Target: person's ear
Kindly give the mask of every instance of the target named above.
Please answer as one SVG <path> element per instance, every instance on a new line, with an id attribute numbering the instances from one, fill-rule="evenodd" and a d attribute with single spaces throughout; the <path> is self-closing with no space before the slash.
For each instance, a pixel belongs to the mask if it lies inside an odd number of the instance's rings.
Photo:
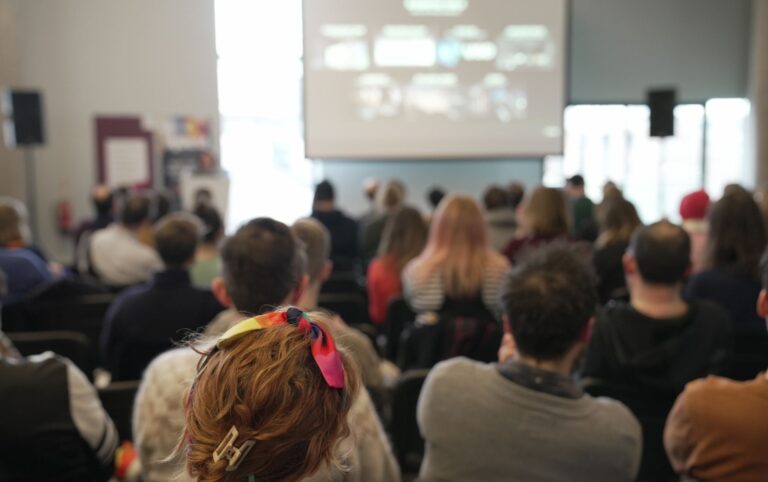
<path id="1" fill-rule="evenodd" d="M 757 311 L 758 315 L 764 318 L 768 317 L 768 290 L 764 289 L 760 291 L 757 301 Z"/>
<path id="2" fill-rule="evenodd" d="M 221 305 L 227 308 L 233 307 L 233 302 L 225 286 L 223 278 L 218 276 L 212 280 L 211 287 L 212 292 L 214 296 Z"/>
<path id="3" fill-rule="evenodd" d="M 637 273 L 637 262 L 634 256 L 628 253 L 625 253 L 622 258 L 622 263 L 625 275 L 633 275 Z"/>
<path id="4" fill-rule="evenodd" d="M 320 280 L 321 284 L 325 283 L 330 277 L 332 273 L 333 269 L 333 263 L 331 260 L 327 260 L 324 264 L 320 276 Z"/>
<path id="5" fill-rule="evenodd" d="M 306 291 L 310 282 L 309 276 L 305 273 L 300 279 L 297 285 L 293 291 L 291 295 L 291 299 L 289 300 L 289 304 L 294 305 L 298 305 L 303 295 Z"/>

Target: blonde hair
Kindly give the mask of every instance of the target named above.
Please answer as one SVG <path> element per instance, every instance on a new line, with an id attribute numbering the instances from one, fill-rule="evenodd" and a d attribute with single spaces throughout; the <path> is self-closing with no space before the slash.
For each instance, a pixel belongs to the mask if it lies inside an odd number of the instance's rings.
<path id="1" fill-rule="evenodd" d="M 240 482 L 252 475 L 259 481 L 297 481 L 313 474 L 325 464 L 340 465 L 339 443 L 351 434 L 346 417 L 360 386 L 359 377 L 350 357 L 337 346 L 344 371 L 344 388 L 338 389 L 329 386 L 313 359 L 309 334 L 290 324 L 283 324 L 251 332 L 202 358 L 198 375 L 189 393 L 187 402 L 185 439 L 181 441 L 178 450 L 185 452 L 187 472 L 201 482 Z M 256 443 L 235 471 L 226 471 L 228 460 L 214 461 L 213 454 L 233 425 L 239 433 L 234 445 L 238 447 L 249 440 Z M 328 321 L 327 315 L 316 311 L 307 315 L 316 322 Z"/>
<path id="2" fill-rule="evenodd" d="M 451 195 L 442 200 L 433 218 L 426 247 L 420 256 L 414 261 L 416 265 L 414 273 L 417 278 L 425 279 L 438 269 L 441 273 L 445 294 L 450 297 L 472 297 L 481 290 L 485 272 L 493 264 L 506 264 L 506 259 L 493 251 L 489 244 L 485 217 L 478 203 L 469 196 Z"/>
<path id="3" fill-rule="evenodd" d="M 27 211 L 25 205 L 20 201 L 10 197 L 1 196 L 0 199 L 0 246 L 5 246 L 16 243 L 28 244 L 31 239 L 30 230 L 27 221 Z"/>
<path id="4" fill-rule="evenodd" d="M 528 226 L 529 235 L 551 237 L 568 236 L 570 220 L 566 197 L 562 190 L 538 186 L 531 194 L 523 206 Z"/>
<path id="5" fill-rule="evenodd" d="M 642 224 L 635 207 L 631 202 L 621 198 L 608 198 L 596 207 L 596 217 L 600 233 L 595 243 L 597 248 L 603 248 L 609 245 L 619 243 L 629 243 L 630 239 L 636 228 Z"/>

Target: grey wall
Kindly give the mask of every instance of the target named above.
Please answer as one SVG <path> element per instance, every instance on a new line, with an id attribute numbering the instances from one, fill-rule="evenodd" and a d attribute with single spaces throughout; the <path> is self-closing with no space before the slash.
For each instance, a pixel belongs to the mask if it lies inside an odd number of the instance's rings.
<path id="1" fill-rule="evenodd" d="M 604 103 L 645 102 L 645 91 L 652 86 L 678 86 L 681 101 L 701 101 L 714 97 L 746 97 L 747 89 L 751 28 L 751 0 L 572 0 L 571 65 L 570 97 L 572 103 Z"/>
<path id="2" fill-rule="evenodd" d="M 57 233 L 53 222 L 56 202 L 61 199 L 71 199 L 76 219 L 89 215 L 88 192 L 96 180 L 94 126 L 94 116 L 116 114 L 160 115 L 187 114 L 207 116 L 217 123 L 218 107 L 213 0 L 16 0 L 16 34 L 18 53 L 18 83 L 43 90 L 47 125 L 48 144 L 36 152 L 39 229 L 44 246 L 55 258 L 67 260 L 71 252 L 70 241 Z"/>

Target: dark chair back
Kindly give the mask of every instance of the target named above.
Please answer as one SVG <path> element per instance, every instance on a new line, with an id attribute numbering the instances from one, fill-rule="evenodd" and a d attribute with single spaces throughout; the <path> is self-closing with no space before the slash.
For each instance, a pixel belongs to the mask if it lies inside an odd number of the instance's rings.
<path id="1" fill-rule="evenodd" d="M 94 356 L 94 350 L 88 338 L 81 333 L 69 331 L 42 331 L 40 332 L 19 332 L 9 333 L 8 337 L 13 343 L 22 355 L 27 356 L 50 351 L 67 358 L 71 361 L 92 381 L 96 360 Z"/>
<path id="2" fill-rule="evenodd" d="M 98 389 L 99 397 L 104 408 L 113 421 L 117 429 L 118 434 L 121 440 L 132 440 L 132 420 L 133 408 L 140 381 L 125 381 L 121 382 L 114 382 L 105 388 Z"/>
<path id="3" fill-rule="evenodd" d="M 111 372 L 113 381 L 120 382 L 141 379 L 144 371 L 149 364 L 159 355 L 175 346 L 173 340 L 167 339 L 165 340 L 144 340 L 142 341 L 132 340 L 128 343 L 117 342 L 113 349 L 114 351 L 114 356 L 110 356 L 112 366 L 108 366 Z"/>
<path id="4" fill-rule="evenodd" d="M 401 335 L 398 357 L 398 365 L 403 371 L 411 369 L 430 368 L 440 361 L 453 357 L 462 356 L 484 362 L 495 362 L 503 333 L 500 324 L 484 306 L 481 300 L 471 300 L 463 301 L 447 300 L 436 324 L 415 323 L 405 328 Z"/>
<path id="5" fill-rule="evenodd" d="M 663 442 L 663 435 L 667 417 L 676 399 L 674 395 L 656 392 L 639 387 L 616 384 L 594 379 L 587 379 L 582 382 L 583 389 L 591 395 L 597 397 L 605 397 L 620 401 L 629 408 L 641 424 L 643 435 L 643 450 L 640 469 L 637 479 L 638 482 L 656 482 L 677 481 L 678 477 L 674 472 L 667 457 Z"/>
<path id="6" fill-rule="evenodd" d="M 362 293 L 355 292 L 350 292 L 346 293 L 321 293 L 318 300 L 318 304 L 321 308 L 337 313 L 347 324 L 362 324 L 369 323 L 366 300 Z"/>
<path id="7" fill-rule="evenodd" d="M 424 441 L 421 436 L 416 417 L 417 402 L 424 382 L 429 371 L 428 369 L 406 371 L 399 379 L 394 390 L 392 404 L 392 421 L 391 434 L 396 457 L 403 472 L 413 472 L 418 471 L 424 454 Z"/>
<path id="8" fill-rule="evenodd" d="M 392 298 L 388 305 L 386 318 L 383 329 L 385 336 L 385 357 L 392 362 L 396 362 L 397 360 L 400 339 L 403 331 L 406 327 L 412 325 L 416 318 L 416 314 L 402 297 Z"/>

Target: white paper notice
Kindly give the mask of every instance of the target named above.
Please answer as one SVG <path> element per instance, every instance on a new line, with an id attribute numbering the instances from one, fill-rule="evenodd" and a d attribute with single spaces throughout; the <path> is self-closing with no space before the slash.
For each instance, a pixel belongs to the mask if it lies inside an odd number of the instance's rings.
<path id="1" fill-rule="evenodd" d="M 110 138 L 105 141 L 105 159 L 108 184 L 112 187 L 128 186 L 150 182 L 150 172 L 147 140 L 143 138 Z"/>

